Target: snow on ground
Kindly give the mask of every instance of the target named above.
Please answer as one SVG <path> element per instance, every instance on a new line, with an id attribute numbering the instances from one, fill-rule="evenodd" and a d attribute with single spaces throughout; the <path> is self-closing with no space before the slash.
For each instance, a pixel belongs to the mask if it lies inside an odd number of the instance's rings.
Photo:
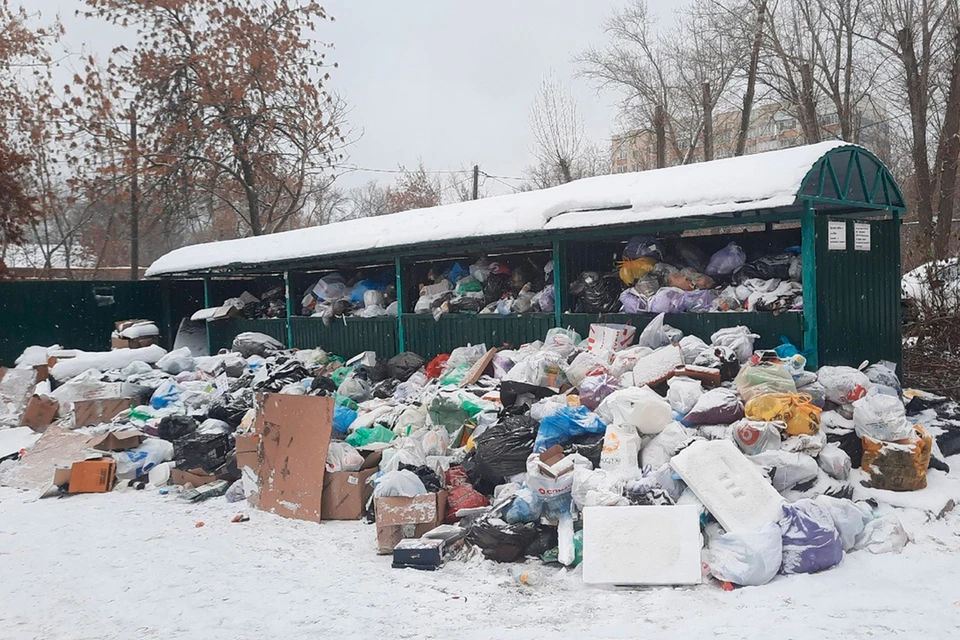
<path id="1" fill-rule="evenodd" d="M 536 587 L 517 585 L 507 574 L 507 568 L 478 558 L 449 563 L 437 573 L 391 569 L 389 557 L 375 555 L 375 527 L 357 522 L 310 523 L 288 520 L 217 498 L 194 506 L 150 491 L 76 496 L 38 501 L 35 494 L 2 487 L 0 501 L 0 636 L 9 639 L 214 638 L 524 638 L 777 638 L 957 638 L 960 631 L 960 514 L 952 513 L 940 521 L 919 510 L 898 512 L 914 542 L 900 555 L 849 554 L 836 569 L 812 576 L 777 577 L 770 585 L 724 592 L 713 583 L 694 588 L 604 589 L 583 586 L 578 570 L 565 577 L 550 570 Z M 248 523 L 229 522 L 241 510 L 251 517 Z"/>

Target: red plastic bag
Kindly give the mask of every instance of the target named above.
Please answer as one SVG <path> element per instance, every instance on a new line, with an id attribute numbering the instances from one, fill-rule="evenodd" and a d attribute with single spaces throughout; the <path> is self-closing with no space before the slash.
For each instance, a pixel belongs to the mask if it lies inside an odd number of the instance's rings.
<path id="1" fill-rule="evenodd" d="M 472 486 L 469 480 L 466 470 L 461 466 L 452 466 L 445 472 L 444 477 L 445 486 L 449 488 L 451 487 L 464 486 Z"/>
<path id="2" fill-rule="evenodd" d="M 458 521 L 456 514 L 458 510 L 463 509 L 475 508 L 489 506 L 489 502 L 487 498 L 481 494 L 469 484 L 454 486 L 448 489 L 448 496 L 447 515 L 445 521 L 448 524 L 452 524 Z"/>
<path id="3" fill-rule="evenodd" d="M 427 364 L 425 371 L 428 378 L 436 379 L 440 377 L 450 356 L 449 354 L 441 354 L 436 357 Z"/>

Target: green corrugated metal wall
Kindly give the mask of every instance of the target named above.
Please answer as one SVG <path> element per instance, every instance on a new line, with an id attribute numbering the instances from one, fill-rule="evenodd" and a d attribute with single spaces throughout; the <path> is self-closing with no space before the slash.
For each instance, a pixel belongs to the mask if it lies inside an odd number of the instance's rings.
<path id="1" fill-rule="evenodd" d="M 514 316 L 485 315 L 446 315 L 435 321 L 431 315 L 419 315 L 405 314 L 402 318 L 406 349 L 429 359 L 441 353 L 449 353 L 452 349 L 470 344 L 485 344 L 489 347 L 500 347 L 506 344 L 514 347 L 543 338 L 548 330 L 554 326 L 554 316 L 550 314 L 534 314 Z"/>
<path id="2" fill-rule="evenodd" d="M 300 348 L 313 348 L 320 347 L 327 351 L 348 359 L 364 351 L 373 350 L 381 358 L 388 358 L 397 354 L 398 342 L 396 318 L 391 317 L 379 318 L 357 318 L 335 319 L 328 325 L 318 318 L 302 317 L 293 317 L 291 320 L 293 347 Z"/>
<path id="3" fill-rule="evenodd" d="M 11 365 L 26 346 L 60 344 L 66 347 L 100 351 L 110 349 L 110 337 L 115 321 L 134 318 L 154 319 L 161 331 L 161 346 L 171 346 L 182 317 L 190 315 L 202 305 L 202 282 L 188 281 L 171 283 L 155 281 L 137 282 L 109 281 L 2 281 L 0 288 L 0 365 Z"/>
<path id="4" fill-rule="evenodd" d="M 719 329 L 741 325 L 749 328 L 762 337 L 755 342 L 755 348 L 766 349 L 773 348 L 781 343 L 780 336 L 785 336 L 799 348 L 803 349 L 803 318 L 801 313 L 791 312 L 776 316 L 768 313 L 730 312 L 731 313 L 677 314 L 666 314 L 665 323 L 681 330 L 686 335 L 695 335 L 709 343 L 711 335 Z M 585 340 L 588 336 L 589 325 L 593 323 L 608 323 L 629 324 L 637 327 L 638 333 L 657 315 L 652 313 L 636 314 L 607 314 L 601 315 L 568 313 L 563 316 L 564 326 L 575 329 Z"/>
<path id="5" fill-rule="evenodd" d="M 876 361 L 882 359 L 900 363 L 902 355 L 901 331 L 900 250 L 900 220 L 895 218 L 885 220 L 861 221 L 871 225 L 871 251 L 856 251 L 854 241 L 854 220 L 847 219 L 846 251 L 829 251 L 827 240 L 829 216 L 817 216 L 817 246 L 818 324 L 820 365 L 856 365 L 865 360 Z"/>

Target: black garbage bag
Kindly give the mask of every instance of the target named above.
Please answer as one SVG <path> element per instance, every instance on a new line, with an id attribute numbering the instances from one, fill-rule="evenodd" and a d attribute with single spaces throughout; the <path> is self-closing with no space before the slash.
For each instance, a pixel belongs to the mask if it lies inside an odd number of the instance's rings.
<path id="1" fill-rule="evenodd" d="M 502 483 L 505 477 L 526 471 L 526 460 L 533 451 L 534 443 L 540 424 L 528 415 L 508 415 L 481 433 L 475 440 L 475 455 L 474 459 L 479 476 L 488 482 L 496 484 Z"/>
<path id="2" fill-rule="evenodd" d="M 593 313 L 614 313 L 620 310 L 622 305 L 619 299 L 623 287 L 619 277 L 616 273 L 600 274 L 596 272 L 583 272 L 579 279 L 571 284 L 570 291 L 573 295 L 578 296 L 577 307 L 578 312 Z"/>
<path id="3" fill-rule="evenodd" d="M 234 455 L 233 437 L 229 434 L 209 434 L 193 433 L 174 441 L 174 451 L 177 469 L 191 469 L 200 468 L 208 472 L 212 472 L 228 462 L 228 458 Z"/>
<path id="4" fill-rule="evenodd" d="M 397 355 L 387 361 L 387 370 L 389 378 L 394 378 L 401 382 L 405 382 L 417 371 L 427 363 L 420 355 L 408 351 Z"/>
<path id="5" fill-rule="evenodd" d="M 310 392 L 311 395 L 320 395 L 322 396 L 331 395 L 337 391 L 337 386 L 333 380 L 329 377 L 323 376 L 318 376 L 313 378 L 311 385 Z"/>
<path id="6" fill-rule="evenodd" d="M 448 311 L 451 313 L 477 313 L 485 307 L 483 299 L 466 296 L 459 296 L 450 300 L 448 304 Z"/>
<path id="7" fill-rule="evenodd" d="M 398 380 L 389 378 L 381 381 L 374 385 L 373 390 L 374 398 L 381 399 L 387 399 L 392 398 L 395 391 L 399 383 Z"/>
<path id="8" fill-rule="evenodd" d="M 790 277 L 790 267 L 793 255 L 788 253 L 782 253 L 774 255 L 763 257 L 746 264 L 738 276 L 745 279 L 754 278 L 759 278 L 764 280 L 773 279 L 788 280 Z"/>
<path id="9" fill-rule="evenodd" d="M 244 332 L 237 335 L 234 339 L 232 345 L 232 350 L 239 353 L 245 358 L 255 355 L 266 357 L 282 350 L 284 345 L 272 337 L 265 334 L 254 332 Z"/>
<path id="10" fill-rule="evenodd" d="M 354 370 L 365 375 L 366 379 L 373 383 L 377 383 L 390 378 L 386 359 L 377 359 L 375 365 L 372 366 L 364 365 L 359 366 Z"/>
<path id="11" fill-rule="evenodd" d="M 576 453 L 583 456 L 589 460 L 595 469 L 599 468 L 605 433 L 600 434 L 585 434 L 577 437 L 563 446 L 563 453 L 566 455 Z"/>
<path id="12" fill-rule="evenodd" d="M 189 416 L 183 415 L 170 415 L 162 418 L 159 423 L 157 429 L 157 436 L 162 439 L 173 442 L 196 431 L 199 426 L 197 420 Z"/>
<path id="13" fill-rule="evenodd" d="M 217 419 L 225 422 L 235 429 L 239 426 L 246 412 L 253 407 L 253 391 L 248 386 L 224 395 L 215 400 L 208 411 L 207 417 Z"/>
<path id="14" fill-rule="evenodd" d="M 501 299 L 511 290 L 511 278 L 509 274 L 497 274 L 491 273 L 484 284 L 483 291 L 483 307 Z"/>
<path id="15" fill-rule="evenodd" d="M 913 396 L 906 406 L 906 412 L 908 416 L 913 416 L 931 409 L 935 410 L 939 418 L 944 419 L 960 419 L 960 413 L 953 410 L 957 407 L 950 398 L 939 396 L 930 395 L 926 397 L 920 396 Z"/>
<path id="16" fill-rule="evenodd" d="M 263 364 L 267 369 L 268 374 L 265 380 L 256 381 L 253 385 L 253 390 L 261 392 L 277 392 L 289 384 L 298 382 L 311 376 L 300 361 L 290 358 L 272 364 L 268 362 Z"/>
<path id="17" fill-rule="evenodd" d="M 484 479 L 481 475 L 477 467 L 475 450 L 471 450 L 466 456 L 461 464 L 461 466 L 466 473 L 471 484 L 477 491 L 486 496 L 492 496 L 497 485 L 501 483 L 502 479 L 497 482 L 492 482 Z"/>
<path id="18" fill-rule="evenodd" d="M 518 404 L 529 406 L 541 399 L 556 395 L 555 391 L 548 388 L 521 382 L 503 380 L 500 386 L 500 396 L 501 402 L 504 407 L 511 407 Z"/>
<path id="19" fill-rule="evenodd" d="M 433 469 L 424 465 L 416 466 L 408 465 L 401 463 L 397 470 L 409 470 L 418 476 L 423 483 L 428 493 L 437 493 L 443 490 L 443 484 L 441 479 Z"/>
<path id="20" fill-rule="evenodd" d="M 537 534 L 524 551 L 524 556 L 529 557 L 535 557 L 539 558 L 545 552 L 558 547 L 558 532 L 556 527 L 544 525 L 534 524 L 537 529 Z"/>
<path id="21" fill-rule="evenodd" d="M 500 520 L 485 517 L 477 520 L 469 529 L 466 538 L 469 543 L 481 549 L 486 558 L 499 562 L 513 562 L 523 558 L 527 549 L 541 533 L 535 524 L 507 524 Z"/>
<path id="22" fill-rule="evenodd" d="M 833 442 L 837 443 L 842 450 L 850 457 L 852 468 L 860 468 L 862 462 L 863 450 L 862 440 L 853 429 L 841 434 L 837 433 L 828 433 L 827 436 L 828 443 Z"/>
<path id="23" fill-rule="evenodd" d="M 704 272 L 709 261 L 709 258 L 704 251 L 690 241 L 684 240 L 678 240 L 675 245 L 675 253 L 681 264 L 685 267 L 693 268 L 700 273 Z"/>
<path id="24" fill-rule="evenodd" d="M 949 457 L 960 453 L 960 426 L 954 424 L 938 423 L 937 426 L 941 428 L 942 432 L 935 437 L 938 446 L 944 457 Z"/>

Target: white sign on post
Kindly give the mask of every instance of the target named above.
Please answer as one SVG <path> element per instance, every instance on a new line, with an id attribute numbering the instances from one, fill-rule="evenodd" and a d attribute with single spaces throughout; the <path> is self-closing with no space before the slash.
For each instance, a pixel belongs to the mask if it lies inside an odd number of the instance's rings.
<path id="1" fill-rule="evenodd" d="M 846 251 L 846 235 L 847 225 L 846 221 L 828 221 L 828 250 L 833 251 Z"/>
<path id="2" fill-rule="evenodd" d="M 855 251 L 871 251 L 871 227 L 869 223 L 858 223 L 860 222 L 854 224 L 854 247 Z"/>

